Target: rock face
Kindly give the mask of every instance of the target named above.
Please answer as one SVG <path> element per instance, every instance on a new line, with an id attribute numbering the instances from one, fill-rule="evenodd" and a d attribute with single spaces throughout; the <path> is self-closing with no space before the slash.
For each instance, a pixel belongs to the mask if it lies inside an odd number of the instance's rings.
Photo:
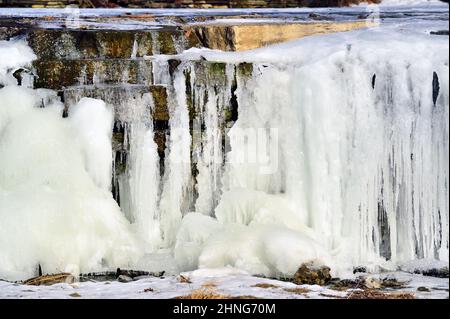
<path id="1" fill-rule="evenodd" d="M 299 285 L 305 284 L 310 285 L 325 285 L 330 282 L 332 278 L 330 272 L 330 268 L 326 266 L 319 266 L 311 264 L 302 264 L 295 274 L 294 277 L 294 282 Z"/>
<path id="2" fill-rule="evenodd" d="M 314 35 L 348 31 L 360 28 L 374 26 L 373 23 L 365 21 L 354 21 L 350 22 L 334 22 L 304 23 L 262 24 L 232 25 L 217 25 L 211 24 L 207 26 L 189 26 L 186 30 L 193 30 L 204 47 L 226 51 L 241 51 L 255 49 L 273 44 Z"/>

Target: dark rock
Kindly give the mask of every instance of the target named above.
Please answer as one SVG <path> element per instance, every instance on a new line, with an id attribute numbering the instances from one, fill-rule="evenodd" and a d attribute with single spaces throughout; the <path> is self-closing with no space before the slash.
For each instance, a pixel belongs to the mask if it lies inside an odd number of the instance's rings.
<path id="1" fill-rule="evenodd" d="M 150 90 L 152 94 L 154 102 L 154 107 L 152 117 L 153 115 L 153 120 L 164 121 L 168 121 L 169 119 L 169 115 L 168 104 L 167 97 L 168 99 L 166 88 L 165 86 L 156 85 L 150 87 Z"/>
<path id="2" fill-rule="evenodd" d="M 116 277 L 118 277 L 123 276 L 132 278 L 143 276 L 161 277 L 164 275 L 165 271 L 157 272 L 138 271 L 134 270 L 121 270 L 119 267 L 116 272 Z"/>
<path id="3" fill-rule="evenodd" d="M 360 289 L 365 286 L 365 280 L 362 276 L 358 278 L 354 279 L 345 279 L 333 278 L 329 283 L 329 287 L 334 290 L 343 291 L 350 289 Z"/>
<path id="4" fill-rule="evenodd" d="M 424 292 L 430 292 L 430 289 L 429 289 L 425 287 L 421 286 L 422 287 L 418 287 L 417 290 L 417 291 Z"/>
<path id="5" fill-rule="evenodd" d="M 381 282 L 381 287 L 384 289 L 388 288 L 393 289 L 398 289 L 403 288 L 405 287 L 407 282 L 400 281 L 395 278 L 393 278 L 385 277 L 387 278 L 383 278 L 379 281 Z"/>
<path id="6" fill-rule="evenodd" d="M 24 31 L 20 29 L 15 27 L 6 27 L 0 26 L 0 40 L 8 40 L 19 35 Z"/>
<path id="7" fill-rule="evenodd" d="M 430 34 L 433 35 L 440 35 L 449 36 L 449 30 L 439 30 L 437 31 L 431 31 Z"/>
<path id="8" fill-rule="evenodd" d="M 174 38 L 174 34 L 170 32 L 166 32 L 162 31 L 163 32 L 158 32 L 157 35 L 158 39 L 157 40 L 159 44 L 159 52 L 153 52 L 156 54 L 163 54 L 172 55 L 177 54 L 177 51 L 175 47 Z"/>
<path id="9" fill-rule="evenodd" d="M 31 71 L 23 68 L 20 68 L 13 72 L 13 76 L 17 81 L 17 83 L 19 86 L 22 85 L 23 78 L 24 74 L 26 74 L 33 75 Z"/>
<path id="10" fill-rule="evenodd" d="M 133 278 L 130 277 L 125 275 L 120 275 L 117 279 L 119 282 L 126 283 L 133 281 Z"/>
<path id="11" fill-rule="evenodd" d="M 335 19 L 333 18 L 328 16 L 322 15 L 315 13 L 310 13 L 308 17 L 313 20 L 324 21 L 332 21 Z"/>
<path id="12" fill-rule="evenodd" d="M 367 273 L 367 268 L 363 266 L 356 266 L 358 267 L 354 267 L 353 272 L 353 274 L 360 273 Z"/>
<path id="13" fill-rule="evenodd" d="M 167 61 L 169 68 L 169 73 L 172 78 L 173 76 L 177 70 L 179 65 L 181 64 L 181 61 L 176 59 L 171 59 Z"/>
<path id="14" fill-rule="evenodd" d="M 325 285 L 330 282 L 332 278 L 330 272 L 330 268 L 324 265 L 319 266 L 311 264 L 302 264 L 295 274 L 294 277 L 294 283 L 300 285 L 304 284 L 313 285 Z"/>
<path id="15" fill-rule="evenodd" d="M 419 274 L 421 274 L 425 276 L 428 276 L 440 278 L 449 278 L 449 271 L 448 267 L 444 267 L 442 268 L 434 268 L 422 270 L 415 270 L 414 273 Z"/>
<path id="16" fill-rule="evenodd" d="M 141 276 L 150 277 L 162 277 L 165 273 L 164 271 L 158 272 L 137 271 L 133 270 L 122 270 L 119 268 L 115 271 L 109 271 L 96 273 L 80 274 L 80 281 L 106 281 L 117 280 L 121 282 L 128 282 L 132 281 L 138 277 L 143 277 Z"/>
<path id="17" fill-rule="evenodd" d="M 88 30 L 33 29 L 28 31 L 27 36 L 29 44 L 40 60 L 71 59 L 99 59 L 103 58 L 118 59 L 131 59 L 135 53 L 135 57 L 141 57 L 153 54 L 153 44 L 151 32 L 139 30 L 134 32 L 117 30 L 98 30 L 95 32 Z M 176 30 L 174 31 L 161 31 L 159 36 L 170 42 L 173 33 L 181 34 L 181 31 Z M 167 48 L 160 44 L 162 50 Z M 169 48 L 171 53 L 173 54 L 173 49 Z M 132 52 L 135 46 L 136 51 Z M 165 51 L 162 53 L 169 53 Z"/>
<path id="18" fill-rule="evenodd" d="M 433 72 L 433 73 L 432 90 L 433 88 L 432 95 L 433 103 L 436 107 L 436 105 L 440 90 L 440 85 L 439 78 L 436 72 Z"/>
<path id="19" fill-rule="evenodd" d="M 96 79 L 104 84 L 136 84 L 149 85 L 151 82 L 151 62 L 143 60 L 117 59 L 93 59 L 57 60 L 37 60 L 32 64 L 36 72 L 35 88 L 48 88 L 58 90 L 71 86 L 81 85 L 93 85 Z"/>

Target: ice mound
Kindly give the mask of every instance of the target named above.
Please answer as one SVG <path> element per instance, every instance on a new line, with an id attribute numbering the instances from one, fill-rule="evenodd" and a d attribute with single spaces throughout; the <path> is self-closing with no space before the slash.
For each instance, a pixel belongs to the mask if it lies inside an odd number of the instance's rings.
<path id="1" fill-rule="evenodd" d="M 179 230 L 175 247 L 175 258 L 180 268 L 186 270 L 231 267 L 241 269 L 250 273 L 271 276 L 293 275 L 302 263 L 310 262 L 329 265 L 334 264 L 330 255 L 313 237 L 313 233 L 306 226 L 302 227 L 297 226 L 297 230 L 290 229 L 284 225 L 273 224 L 270 218 L 266 220 L 254 218 L 245 223 L 219 217 L 217 220 L 211 217 L 196 213 L 192 213 L 185 216 Z M 261 208 L 260 212 L 264 214 L 265 210 Z M 233 212 L 232 208 L 226 212 Z M 241 210 L 245 213 L 250 210 Z"/>
<path id="2" fill-rule="evenodd" d="M 23 279 L 34 275 L 39 264 L 46 273 L 69 271 L 74 273 L 104 269 L 108 267 L 126 266 L 138 258 L 138 245 L 127 221 L 123 216 L 109 189 L 111 164 L 111 133 L 112 117 L 111 112 L 102 101 L 85 99 L 75 106 L 67 119 L 61 117 L 62 104 L 56 99 L 56 94 L 46 90 L 34 90 L 12 85 L 0 88 L 0 277 L 12 280 Z M 7 47 L 21 50 L 22 44 L 9 43 Z M 0 71 L 4 78 L 8 77 L 3 67 Z M 4 47 L 4 43 L 0 43 L 0 55 Z"/>

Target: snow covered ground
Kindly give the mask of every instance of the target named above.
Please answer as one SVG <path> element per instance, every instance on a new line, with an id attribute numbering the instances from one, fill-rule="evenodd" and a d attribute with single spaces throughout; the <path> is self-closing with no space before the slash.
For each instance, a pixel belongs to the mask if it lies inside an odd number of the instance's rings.
<path id="1" fill-rule="evenodd" d="M 347 298 L 355 290 L 339 291 L 315 285 L 296 285 L 292 283 L 255 277 L 233 269 L 203 270 L 181 274 L 191 282 L 181 282 L 179 276 L 170 276 L 161 278 L 149 277 L 126 283 L 114 281 L 98 282 L 84 282 L 69 284 L 57 284 L 50 286 L 27 286 L 19 284 L 0 281 L 0 298 L 39 298 L 62 299 L 80 298 L 93 299 L 166 299 L 182 297 L 196 291 L 201 290 L 227 296 L 238 297 L 272 299 L 302 299 Z M 379 274 L 370 276 L 376 278 L 394 278 L 406 284 L 404 288 L 393 290 L 384 290 L 384 292 L 401 293 L 410 293 L 419 299 L 442 299 L 449 298 L 449 279 L 428 277 L 401 272 Z M 418 287 L 425 287 L 430 291 L 419 291 Z"/>

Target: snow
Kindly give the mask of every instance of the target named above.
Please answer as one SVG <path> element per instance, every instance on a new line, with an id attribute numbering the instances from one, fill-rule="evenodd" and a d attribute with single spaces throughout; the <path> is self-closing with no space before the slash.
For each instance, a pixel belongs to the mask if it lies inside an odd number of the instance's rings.
<path id="1" fill-rule="evenodd" d="M 183 277 L 188 279 L 189 283 L 181 283 L 178 276 L 169 276 L 161 278 L 149 277 L 126 283 L 121 283 L 116 281 L 98 282 L 82 282 L 70 284 L 55 284 L 51 286 L 28 286 L 0 281 L 0 298 L 5 299 L 11 298 L 74 299 L 80 298 L 85 299 L 164 299 L 175 298 L 187 295 L 193 291 L 201 289 L 235 297 L 242 296 L 249 296 L 266 299 L 310 299 L 346 298 L 351 291 L 339 291 L 316 285 L 298 285 L 288 282 L 255 277 L 229 267 L 228 269 L 205 270 L 183 273 Z M 443 299 L 448 298 L 449 280 L 399 272 L 371 275 L 375 278 L 394 278 L 402 282 L 406 282 L 406 288 L 385 290 L 385 292 L 401 292 L 412 293 L 417 299 Z M 427 292 L 417 291 L 417 287 L 426 287 L 431 291 Z M 295 293 L 291 290 L 301 288 L 303 293 Z M 263 289 L 264 285 L 270 285 Z"/>
<path id="2" fill-rule="evenodd" d="M 98 187 L 104 190 L 109 191 L 111 187 L 112 165 L 111 160 L 112 156 L 111 141 L 112 128 L 114 117 L 112 109 L 107 107 L 103 101 L 89 98 L 82 98 L 80 102 L 70 108 L 69 118 L 78 136 L 82 141 L 84 160 L 85 158 L 85 166 L 92 179 Z"/>
<path id="3" fill-rule="evenodd" d="M 33 90 L 12 84 L 0 89 L 0 221 L 0 271 L 2 278 L 21 279 L 34 275 L 39 263 L 44 271 L 52 272 L 69 271 L 75 273 L 119 265 L 127 265 L 138 257 L 138 244 L 128 222 L 113 199 L 109 187 L 111 176 L 111 128 L 112 114 L 102 101 L 86 99 L 77 104 L 67 119 L 61 118 L 63 106 L 55 92 L 47 90 Z M 19 50 L 25 51 L 23 42 L 12 41 L 8 43 L 0 42 L 0 52 L 6 46 L 14 54 Z M 20 63 L 29 63 L 34 57 L 31 53 L 16 61 L 12 60 L 11 67 Z M 9 74 L 2 73 L 5 79 Z"/>
<path id="4" fill-rule="evenodd" d="M 4 85 L 13 83 L 17 83 L 17 80 L 12 77 L 12 73 L 14 73 L 15 69 L 20 67 L 29 65 L 36 57 L 32 50 L 25 41 L 21 41 L 13 43 L 6 41 L 0 41 L 0 84 Z"/>

